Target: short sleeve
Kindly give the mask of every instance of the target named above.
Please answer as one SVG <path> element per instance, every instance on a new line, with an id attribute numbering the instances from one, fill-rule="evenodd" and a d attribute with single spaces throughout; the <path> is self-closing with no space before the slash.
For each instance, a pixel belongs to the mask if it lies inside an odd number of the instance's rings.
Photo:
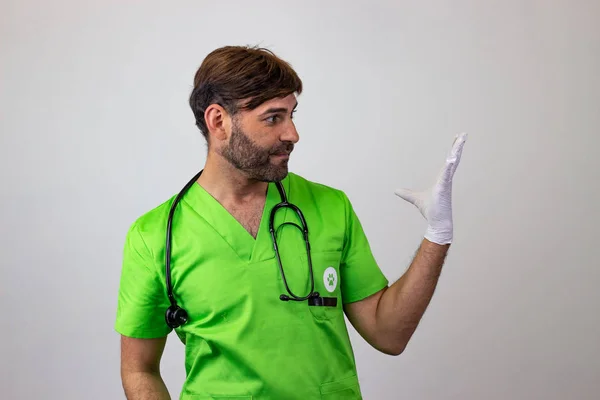
<path id="1" fill-rule="evenodd" d="M 341 263 L 340 267 L 342 299 L 344 304 L 361 300 L 375 293 L 388 286 L 389 282 L 379 267 L 372 253 L 369 243 L 359 219 L 346 195 L 343 195 L 344 199 L 346 212 L 346 230 Z"/>
<path id="2" fill-rule="evenodd" d="M 150 252 L 144 241 L 137 224 L 133 224 L 128 231 L 123 252 L 123 257 L 118 298 L 117 313 L 115 327 L 116 331 L 126 336 L 138 338 L 155 338 L 167 336 L 171 329 L 165 322 L 165 312 L 169 304 L 164 288 Z"/>

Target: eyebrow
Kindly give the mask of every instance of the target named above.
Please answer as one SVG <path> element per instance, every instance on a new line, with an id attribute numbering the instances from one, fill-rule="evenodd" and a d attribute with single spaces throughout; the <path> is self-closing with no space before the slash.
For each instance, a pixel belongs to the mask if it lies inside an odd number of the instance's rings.
<path id="1" fill-rule="evenodd" d="M 270 108 L 260 114 L 260 116 L 264 116 L 268 114 L 279 113 L 284 113 L 288 112 L 288 109 L 285 107 L 273 107 L 275 108 Z M 297 101 L 292 110 L 292 112 L 297 108 L 298 104 L 298 102 Z"/>

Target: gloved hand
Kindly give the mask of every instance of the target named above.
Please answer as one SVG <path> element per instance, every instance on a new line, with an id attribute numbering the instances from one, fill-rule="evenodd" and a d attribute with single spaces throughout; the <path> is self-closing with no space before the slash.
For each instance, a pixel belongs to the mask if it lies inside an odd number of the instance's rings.
<path id="1" fill-rule="evenodd" d="M 446 159 L 446 163 L 441 172 L 435 184 L 427 190 L 423 191 L 416 191 L 409 189 L 396 189 L 395 194 L 417 207 L 421 213 L 428 222 L 428 226 L 425 234 L 425 238 L 430 241 L 439 244 L 448 244 L 452 242 L 453 238 L 452 195 L 452 183 L 453 177 L 460 160 L 463 147 L 467 137 L 467 133 L 462 133 L 456 136 L 451 150 Z"/>

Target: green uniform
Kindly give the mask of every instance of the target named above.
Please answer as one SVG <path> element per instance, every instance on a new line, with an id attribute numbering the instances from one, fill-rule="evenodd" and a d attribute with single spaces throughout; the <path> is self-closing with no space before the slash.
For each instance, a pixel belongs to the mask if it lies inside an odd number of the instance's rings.
<path id="1" fill-rule="evenodd" d="M 194 184 L 179 203 L 173 220 L 172 281 L 177 302 L 189 313 L 189 322 L 175 331 L 185 346 L 186 380 L 179 399 L 257 399 L 262 400 L 361 399 L 355 361 L 344 318 L 343 304 L 360 300 L 386 287 L 388 282 L 376 263 L 360 223 L 346 195 L 341 191 L 309 181 L 291 172 L 282 182 L 289 201 L 303 212 L 309 231 L 315 288 L 322 296 L 338 298 L 337 307 L 309 306 L 307 302 L 281 301 L 280 294 L 287 294 L 278 266 L 268 227 L 270 209 L 281 201 L 276 186 L 270 182 L 259 231 L 255 240 L 200 184 Z M 166 222 L 173 198 L 142 216 L 131 226 L 126 239 L 115 329 L 122 335 L 139 338 L 163 337 L 171 332 L 165 321 L 165 311 L 169 305 L 166 290 L 164 264 Z M 278 232 L 277 240 L 288 285 L 295 295 L 304 296 L 310 291 L 310 284 L 305 243 L 299 229 L 285 224 Z M 276 230 L 284 222 L 301 223 L 290 209 L 277 211 L 275 222 Z"/>

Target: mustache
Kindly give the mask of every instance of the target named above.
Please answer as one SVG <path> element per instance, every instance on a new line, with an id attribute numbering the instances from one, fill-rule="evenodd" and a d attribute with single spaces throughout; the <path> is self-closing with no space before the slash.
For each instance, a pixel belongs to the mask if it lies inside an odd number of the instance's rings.
<path id="1" fill-rule="evenodd" d="M 270 154 L 274 155 L 277 154 L 289 154 L 293 151 L 294 147 L 294 143 L 286 143 L 272 150 Z"/>

